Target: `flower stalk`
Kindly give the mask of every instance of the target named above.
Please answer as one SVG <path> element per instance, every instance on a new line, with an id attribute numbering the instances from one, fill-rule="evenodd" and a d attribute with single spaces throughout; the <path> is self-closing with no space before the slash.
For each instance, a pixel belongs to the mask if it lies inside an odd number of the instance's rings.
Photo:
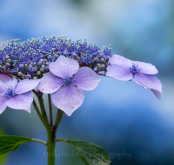
<path id="1" fill-rule="evenodd" d="M 54 140 L 55 136 L 55 135 L 51 129 L 49 130 L 51 131 L 47 131 L 48 136 L 46 137 L 48 137 L 47 142 L 47 149 L 48 161 L 48 165 L 55 165 L 55 145 L 56 145 Z"/>
<path id="2" fill-rule="evenodd" d="M 50 126 L 52 127 L 53 126 L 52 115 L 52 110 L 51 97 L 49 93 L 48 96 L 49 107 L 50 121 Z"/>
<path id="3" fill-rule="evenodd" d="M 36 96 L 38 99 L 41 111 L 40 113 L 39 109 L 34 99 L 33 104 L 40 119 L 45 127 L 47 131 L 47 144 L 46 142 L 47 149 L 48 165 L 55 165 L 55 152 L 56 140 L 55 142 L 56 137 L 56 133 L 64 112 L 59 109 L 58 110 L 54 125 L 53 127 L 52 110 L 50 95 L 48 95 L 49 107 L 50 122 L 49 123 L 45 108 L 44 103 L 44 101 L 42 97 L 43 95 L 41 92 L 38 96 L 37 94 Z"/>
<path id="4" fill-rule="evenodd" d="M 55 134 L 56 134 L 57 130 L 61 120 L 64 113 L 64 112 L 59 109 L 58 110 L 56 117 L 56 118 L 53 129 Z"/>

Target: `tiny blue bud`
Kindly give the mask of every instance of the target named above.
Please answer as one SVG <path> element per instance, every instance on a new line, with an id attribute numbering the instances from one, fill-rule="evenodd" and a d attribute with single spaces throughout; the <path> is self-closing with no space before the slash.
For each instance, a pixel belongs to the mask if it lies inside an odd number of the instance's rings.
<path id="1" fill-rule="evenodd" d="M 97 70 L 100 70 L 101 68 L 101 64 L 99 62 L 97 65 Z"/>
<path id="2" fill-rule="evenodd" d="M 23 73 L 19 72 L 18 71 L 18 76 L 23 76 Z"/>
<path id="3" fill-rule="evenodd" d="M 6 58 L 7 59 L 11 58 L 7 55 Z"/>
<path id="4" fill-rule="evenodd" d="M 105 64 L 101 64 L 101 69 L 105 69 Z"/>
<path id="5" fill-rule="evenodd" d="M 41 75 L 41 72 L 39 71 L 35 74 L 40 75 Z"/>
<path id="6" fill-rule="evenodd" d="M 45 71 L 49 72 L 47 71 L 49 71 L 49 67 L 47 65 L 45 68 Z"/>
<path id="7" fill-rule="evenodd" d="M 3 66 L 2 69 L 5 70 L 6 70 L 6 66 Z"/>
<path id="8" fill-rule="evenodd" d="M 31 75 L 29 74 L 27 74 L 27 78 L 30 79 L 31 77 Z"/>
<path id="9" fill-rule="evenodd" d="M 36 64 L 39 66 L 43 65 L 42 64 L 42 61 L 40 61 Z"/>
<path id="10" fill-rule="evenodd" d="M 99 60 L 96 56 L 94 59 L 94 62 L 98 63 L 99 61 Z"/>
<path id="11" fill-rule="evenodd" d="M 42 65 L 41 68 L 45 68 L 45 65 Z"/>
<path id="12" fill-rule="evenodd" d="M 104 63 L 105 61 L 102 57 L 100 60 L 101 63 Z"/>
<path id="13" fill-rule="evenodd" d="M 11 64 L 7 63 L 5 65 L 7 68 L 11 66 L 9 65 Z"/>
<path id="14" fill-rule="evenodd" d="M 25 65 L 21 64 L 19 66 L 20 69 L 24 68 L 24 66 Z"/>
<path id="15" fill-rule="evenodd" d="M 11 63 L 13 61 L 10 59 L 8 59 L 7 62 Z"/>
<path id="16" fill-rule="evenodd" d="M 41 67 L 40 72 L 44 72 L 44 70 L 46 69 L 42 68 Z"/>

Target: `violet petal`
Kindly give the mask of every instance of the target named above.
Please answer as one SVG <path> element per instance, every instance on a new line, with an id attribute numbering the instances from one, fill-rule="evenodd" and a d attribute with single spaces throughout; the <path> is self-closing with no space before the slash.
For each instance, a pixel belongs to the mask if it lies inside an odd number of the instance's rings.
<path id="1" fill-rule="evenodd" d="M 30 92 L 29 92 L 19 95 L 13 97 L 7 100 L 6 103 L 7 106 L 13 109 L 18 109 L 16 110 L 20 109 L 24 110 L 30 113 L 31 111 L 31 104 L 33 101 L 33 94 Z"/>
<path id="2" fill-rule="evenodd" d="M 66 76 L 70 76 L 70 77 L 76 73 L 79 68 L 79 65 L 77 61 L 73 59 L 71 59 L 67 57 L 65 57 L 61 55 L 55 62 L 50 63 L 49 68 L 52 73 L 57 76 L 62 78 L 66 78 Z"/>
<path id="3" fill-rule="evenodd" d="M 83 67 L 79 69 L 75 75 L 72 81 L 73 83 L 74 84 L 80 88 L 84 90 L 91 91 L 89 90 L 94 90 L 98 85 L 101 79 L 99 75 L 96 73 L 90 68 L 86 67 Z"/>
<path id="4" fill-rule="evenodd" d="M 107 68 L 107 71 L 106 76 L 107 76 L 117 79 L 117 80 L 126 81 L 130 80 L 132 77 L 132 72 L 128 69 L 126 69 L 118 65 L 112 64 L 113 65 L 109 65 Z"/>
<path id="5" fill-rule="evenodd" d="M 2 114 L 6 108 L 7 107 L 6 102 L 8 99 L 7 97 L 3 96 L 1 97 L 0 98 L 0 114 Z"/>
<path id="6" fill-rule="evenodd" d="M 41 92 L 46 93 L 51 93 L 55 92 L 62 86 L 64 82 L 63 82 L 62 78 L 60 78 L 51 73 L 47 73 L 47 75 L 46 73 L 42 79 L 41 77 L 41 79 L 38 86 L 37 87 Z"/>
<path id="7" fill-rule="evenodd" d="M 146 63 L 137 61 L 138 67 L 140 70 L 139 72 L 141 73 L 148 74 L 157 74 L 158 72 L 158 71 L 155 66 L 149 63 Z"/>
<path id="8" fill-rule="evenodd" d="M 60 109 L 65 112 L 68 116 L 72 116 L 71 115 L 76 109 L 80 107 L 84 100 L 84 94 L 82 90 L 80 88 L 72 86 L 66 86 L 62 87 L 56 92 L 52 94 L 52 101 L 56 107 Z"/>
<path id="9" fill-rule="evenodd" d="M 17 85 L 14 92 L 16 93 L 14 94 L 20 94 L 28 92 L 32 90 L 38 86 L 40 80 L 35 80 L 23 79 L 25 80 L 21 80 Z"/>
<path id="10" fill-rule="evenodd" d="M 150 75 L 146 75 L 141 73 L 139 73 L 135 75 L 136 80 L 141 84 L 147 87 L 148 88 L 159 91 L 161 94 L 162 92 L 162 85 L 159 79 L 154 76 Z"/>
<path id="11" fill-rule="evenodd" d="M 120 55 L 113 55 L 112 58 L 109 59 L 109 61 L 111 64 L 115 64 L 121 66 L 126 69 L 129 69 L 132 65 L 132 61 L 131 60 L 124 57 Z"/>

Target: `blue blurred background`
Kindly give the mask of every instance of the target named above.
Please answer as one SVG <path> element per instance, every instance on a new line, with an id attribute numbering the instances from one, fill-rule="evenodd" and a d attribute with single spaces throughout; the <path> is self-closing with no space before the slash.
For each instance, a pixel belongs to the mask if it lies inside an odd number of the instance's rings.
<path id="1" fill-rule="evenodd" d="M 83 104 L 79 109 L 75 111 L 71 117 L 64 115 L 57 134 L 57 138 L 62 138 L 74 140 L 82 140 L 95 143 L 103 147 L 111 157 L 112 165 L 170 165 L 174 164 L 174 77 L 173 73 L 174 69 L 174 0 L 168 0 L 88 0 L 14 0 L 0 0 L 0 46 L 5 41 L 11 39 L 19 38 L 23 41 L 32 38 L 55 35 L 57 36 L 66 35 L 70 38 L 75 41 L 79 38 L 87 38 L 88 42 L 95 43 L 101 47 L 107 45 L 112 44 L 112 54 L 119 54 L 131 59 L 152 63 L 158 68 L 159 72 L 157 76 L 161 81 L 163 85 L 162 101 L 157 100 L 150 90 L 146 90 L 132 82 L 122 82 L 104 76 L 97 89 L 91 92 L 85 92 L 85 100 Z M 34 110 L 29 114 L 24 111 L 19 111 L 8 109 L 0 116 L 0 126 L 6 134 L 39 138 L 46 141 L 46 132 Z M 46 148 L 40 144 L 34 143 L 26 143 L 17 150 L 9 154 L 7 159 L 5 165 L 24 165 L 47 164 Z M 74 149 L 62 142 L 56 144 L 56 163 L 60 165 L 83 165 L 79 158 L 73 156 Z M 54 117 L 56 113 L 56 108 L 54 108 Z"/>

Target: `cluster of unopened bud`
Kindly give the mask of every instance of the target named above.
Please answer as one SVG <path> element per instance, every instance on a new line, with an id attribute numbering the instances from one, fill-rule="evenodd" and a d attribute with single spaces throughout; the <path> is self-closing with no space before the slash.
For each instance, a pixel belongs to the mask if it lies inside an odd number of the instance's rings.
<path id="1" fill-rule="evenodd" d="M 57 58 L 61 55 L 77 60 L 79 63 L 80 67 L 87 66 L 93 69 L 105 69 L 109 64 L 108 62 L 111 55 L 111 47 L 104 47 L 102 51 L 98 46 L 87 43 L 86 39 L 83 40 L 79 39 L 76 42 L 72 41 L 65 36 L 61 36 L 57 38 L 54 35 L 49 37 L 44 37 L 36 39 L 33 38 L 24 42 L 20 42 L 19 39 L 11 40 L 4 43 L 0 48 L 0 72 L 11 72 L 11 74 L 15 75 L 23 79 L 38 79 L 44 76 L 49 70 L 49 64 L 57 60 Z"/>

